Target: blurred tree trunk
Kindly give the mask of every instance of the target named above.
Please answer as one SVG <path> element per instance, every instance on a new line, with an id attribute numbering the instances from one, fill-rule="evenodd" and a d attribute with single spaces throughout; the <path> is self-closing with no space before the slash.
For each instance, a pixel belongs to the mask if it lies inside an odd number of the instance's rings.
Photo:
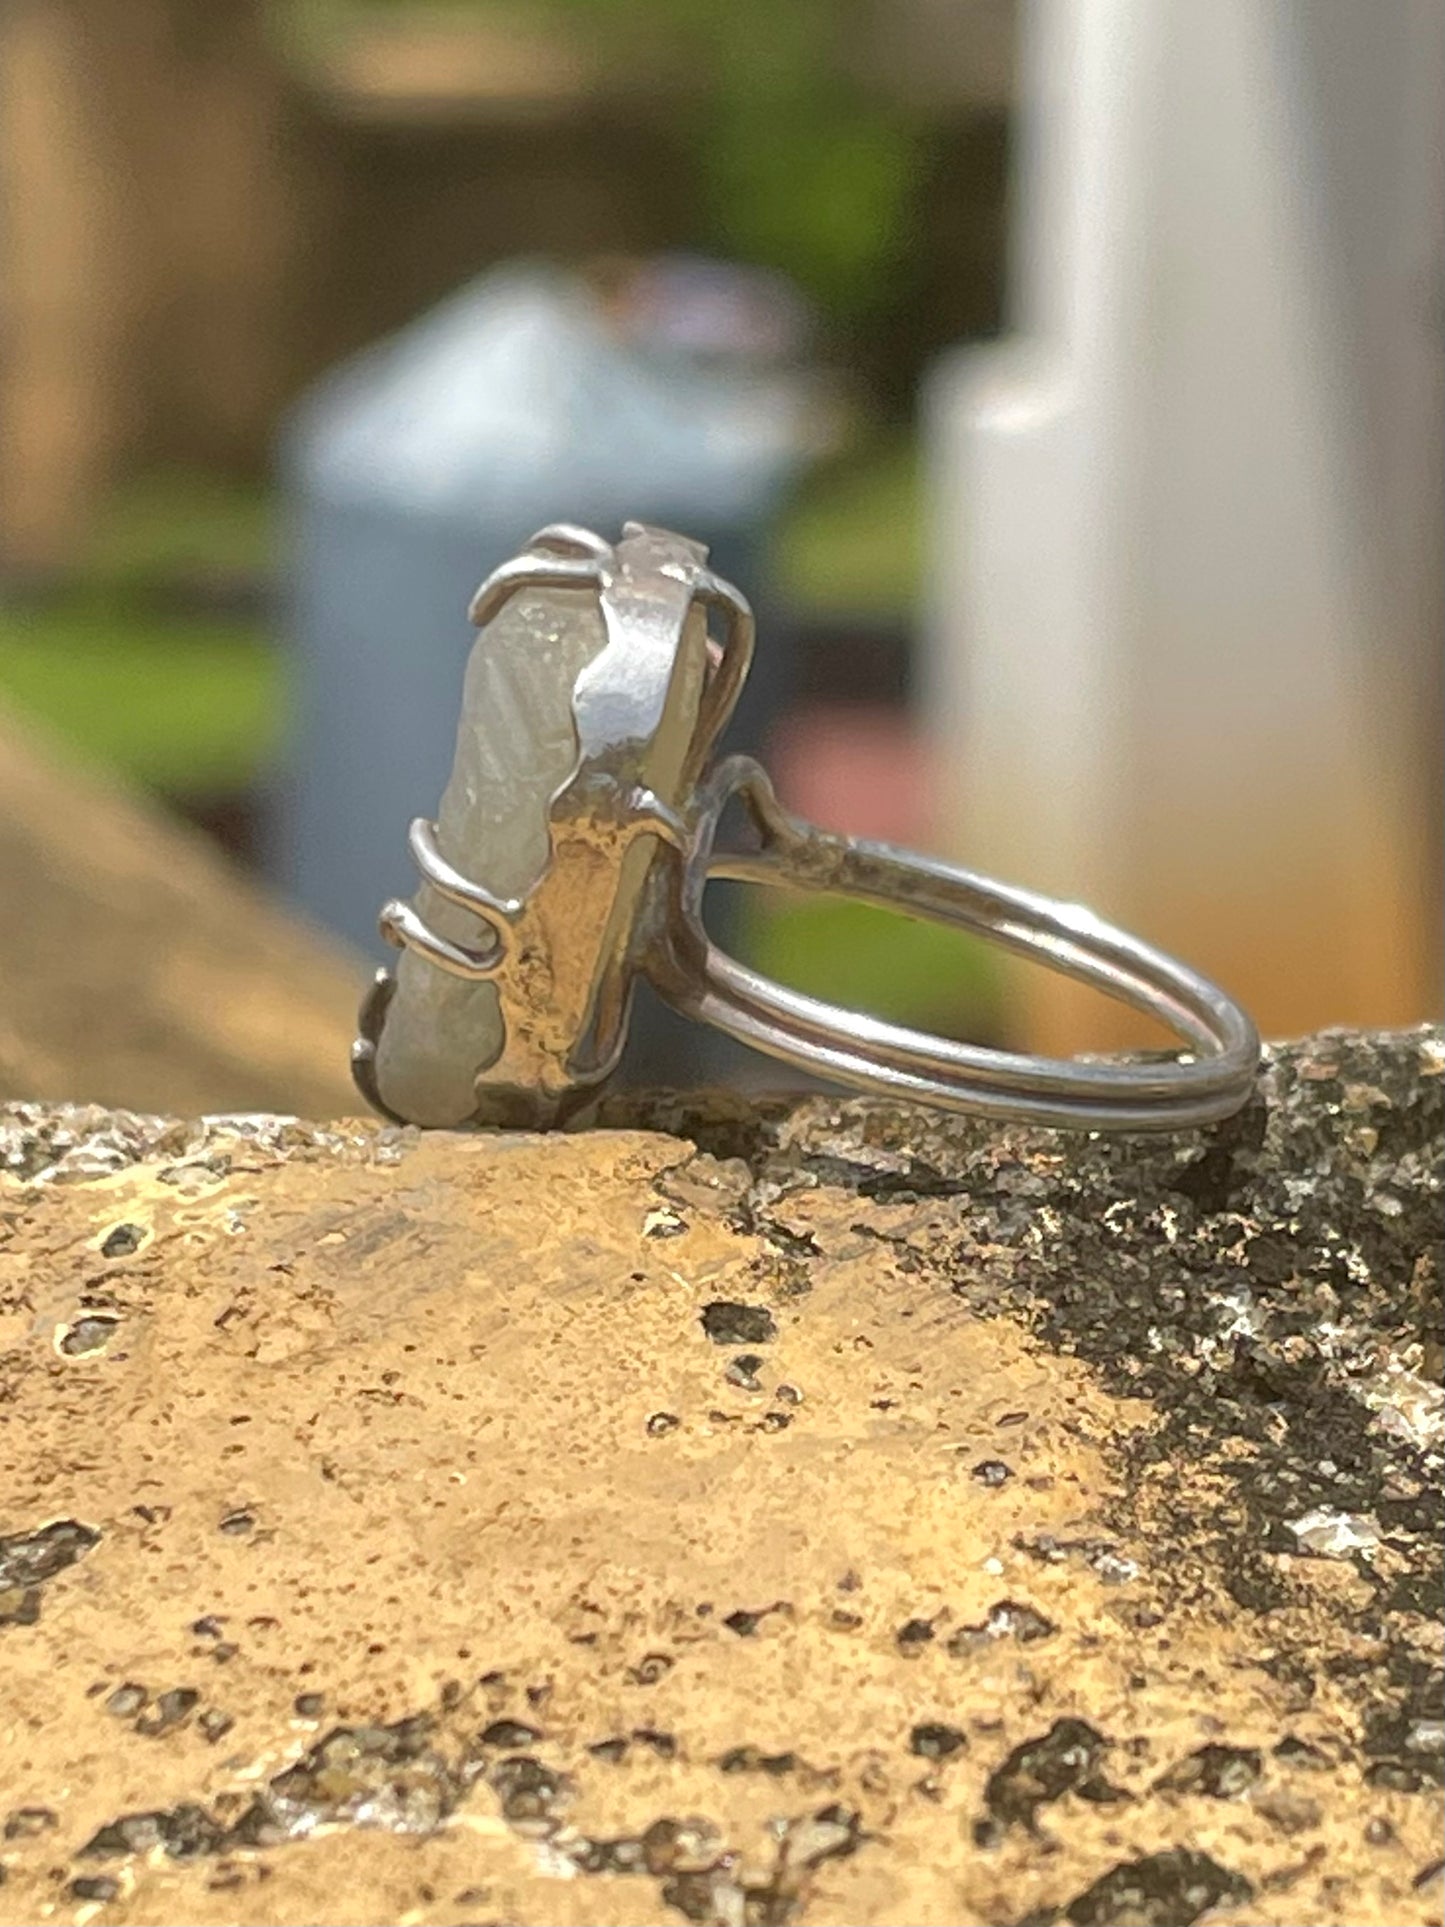
<path id="1" fill-rule="evenodd" d="M 61 563 L 84 530 L 95 496 L 134 420 L 135 398 L 128 388 L 126 342 L 133 329 L 138 277 L 125 269 L 123 190 L 107 154 L 106 131 L 95 110 L 103 93 L 102 76 L 85 57 L 85 33 L 77 10 L 64 5 L 12 4 L 0 17 L 0 241 L 4 254 L 3 434 L 0 438 L 0 525 L 7 564 L 43 572 Z"/>
<path id="2" fill-rule="evenodd" d="M 295 228 L 285 166 L 287 108 L 284 76 L 267 39 L 260 0 L 13 0 L 0 14 L 0 274 L 5 352 L 0 371 L 0 550 L 11 567 L 44 572 L 65 566 L 83 537 L 100 496 L 121 465 L 134 458 L 232 462 L 255 456 L 256 425 L 270 417 L 283 379 L 282 283 Z"/>

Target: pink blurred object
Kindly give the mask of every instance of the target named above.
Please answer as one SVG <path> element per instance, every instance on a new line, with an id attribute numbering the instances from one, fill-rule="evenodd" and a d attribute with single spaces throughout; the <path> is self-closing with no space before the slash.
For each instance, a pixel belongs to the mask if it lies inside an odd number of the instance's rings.
<path id="1" fill-rule="evenodd" d="M 780 796 L 789 807 L 815 822 L 848 835 L 913 845 L 927 842 L 934 806 L 933 757 L 920 731 L 903 712 L 884 704 L 811 705 L 786 717 L 773 735 L 769 753 Z"/>

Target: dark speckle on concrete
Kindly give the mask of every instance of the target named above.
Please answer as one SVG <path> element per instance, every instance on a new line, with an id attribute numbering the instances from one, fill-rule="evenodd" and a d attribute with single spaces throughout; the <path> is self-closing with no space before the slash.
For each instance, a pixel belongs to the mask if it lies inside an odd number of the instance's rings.
<path id="1" fill-rule="evenodd" d="M 131 1719 L 145 1706 L 148 1696 L 146 1688 L 137 1682 L 126 1682 L 110 1692 L 105 1701 L 105 1710 L 118 1719 Z"/>
<path id="2" fill-rule="evenodd" d="M 82 1876 L 71 1879 L 66 1890 L 72 1898 L 79 1901 L 106 1902 L 114 1899 L 120 1894 L 120 1883 L 111 1876 Z"/>
<path id="3" fill-rule="evenodd" d="M 701 1321 L 706 1334 L 715 1344 L 729 1346 L 748 1346 L 768 1343 L 776 1337 L 776 1325 L 772 1314 L 766 1306 L 717 1299 L 703 1307 Z"/>
<path id="4" fill-rule="evenodd" d="M 959 1728 L 942 1722 L 925 1722 L 913 1726 L 909 1740 L 909 1751 L 920 1757 L 937 1760 L 947 1758 L 964 1749 L 967 1744 L 966 1734 Z"/>
<path id="5" fill-rule="evenodd" d="M 521 1721 L 510 1718 L 500 1718 L 490 1723 L 479 1735 L 479 1742 L 482 1746 L 508 1751 L 517 1751 L 532 1745 L 540 1736 L 537 1729 Z"/>
<path id="6" fill-rule="evenodd" d="M 573 1794 L 572 1782 L 530 1755 L 511 1755 L 493 1767 L 490 1779 L 501 1801 L 502 1817 L 519 1832 L 543 1838 L 556 1831 Z"/>
<path id="7" fill-rule="evenodd" d="M 58 1350 L 66 1357 L 79 1357 L 93 1355 L 106 1349 L 119 1328 L 119 1319 L 113 1314 L 87 1313 L 76 1319 L 61 1335 L 58 1342 Z"/>
<path id="8" fill-rule="evenodd" d="M 729 1382 L 747 1391 L 757 1391 L 762 1388 L 757 1375 L 765 1361 L 759 1353 L 742 1353 L 734 1357 L 726 1367 L 725 1376 Z"/>
<path id="9" fill-rule="evenodd" d="M 160 1737 L 184 1723 L 199 1703 L 201 1695 L 194 1688 L 172 1688 L 161 1692 L 135 1720 L 135 1732 L 150 1737 Z"/>
<path id="10" fill-rule="evenodd" d="M 649 1727 L 634 1728 L 631 1737 L 633 1742 L 639 1746 L 647 1748 L 660 1759 L 672 1759 L 678 1756 L 678 1745 L 676 1736 L 669 1732 Z"/>
<path id="11" fill-rule="evenodd" d="M 935 1638 L 935 1626 L 931 1620 L 914 1616 L 898 1627 L 895 1634 L 896 1646 L 906 1656 L 915 1656 Z"/>
<path id="12" fill-rule="evenodd" d="M 1169 1770 L 1157 1783 L 1161 1789 L 1225 1799 L 1237 1797 L 1246 1792 L 1259 1780 L 1262 1769 L 1262 1755 L 1258 1749 L 1211 1743 L 1195 1751 Z"/>
<path id="13" fill-rule="evenodd" d="M 983 1621 L 958 1627 L 949 1637 L 946 1649 L 955 1657 L 964 1657 L 995 1640 L 1010 1639 L 1027 1644 L 1047 1639 L 1057 1632 L 1056 1624 L 1028 1603 L 1005 1599 L 992 1606 Z"/>
<path id="14" fill-rule="evenodd" d="M 750 1744 L 729 1749 L 718 1758 L 717 1764 L 720 1771 L 728 1774 L 748 1772 L 757 1772 L 777 1777 L 785 1775 L 795 1770 L 798 1764 L 797 1756 L 791 1751 L 767 1753 Z"/>
<path id="15" fill-rule="evenodd" d="M 1108 1801 L 1121 1797 L 1103 1775 L 1103 1763 L 1110 1743 L 1090 1724 L 1075 1717 L 1057 1720 L 1044 1735 L 1017 1746 L 990 1776 L 985 1786 L 985 1800 L 991 1815 L 1000 1822 L 1032 1827 L 1038 1809 L 1071 1793 L 1092 1801 Z"/>
<path id="16" fill-rule="evenodd" d="M 14 1809 L 7 1815 L 4 1826 L 4 1839 L 13 1840 L 37 1837 L 55 1829 L 59 1823 L 57 1814 L 53 1809 L 42 1806 L 25 1806 Z"/>
<path id="17" fill-rule="evenodd" d="M 34 1625 L 39 1616 L 42 1587 L 100 1543 L 100 1532 L 72 1519 L 56 1521 L 33 1531 L 0 1536 L 0 1624 Z"/>
<path id="18" fill-rule="evenodd" d="M 738 1637 L 750 1637 L 757 1633 L 759 1627 L 770 1614 L 786 1609 L 780 1601 L 760 1609 L 738 1609 L 724 1616 L 721 1623 Z"/>
<path id="19" fill-rule="evenodd" d="M 80 1850 L 81 1856 L 94 1858 L 117 1857 L 146 1853 L 160 1847 L 170 1859 L 187 1860 L 218 1851 L 224 1842 L 224 1830 L 202 1807 L 188 1803 L 167 1811 L 158 1810 L 129 1814 L 99 1829 Z"/>
<path id="20" fill-rule="evenodd" d="M 1206 1854 L 1185 1848 L 1174 1848 L 1116 1866 L 1068 1904 L 1064 1914 L 1071 1927 L 1189 1927 L 1212 1909 L 1242 1906 L 1254 1896 L 1251 1882 L 1221 1866 Z"/>

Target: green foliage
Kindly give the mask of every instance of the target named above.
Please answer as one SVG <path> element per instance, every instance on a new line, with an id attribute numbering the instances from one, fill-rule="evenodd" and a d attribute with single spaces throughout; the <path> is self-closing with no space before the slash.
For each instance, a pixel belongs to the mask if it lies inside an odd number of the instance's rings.
<path id="1" fill-rule="evenodd" d="M 833 315 L 848 320 L 874 305 L 908 245 L 910 211 L 922 164 L 918 131 L 901 111 L 860 84 L 844 60 L 846 31 L 856 8 L 840 0 L 641 0 L 641 7 L 685 32 L 693 71 L 705 77 L 707 100 L 699 121 L 698 156 L 710 217 L 723 244 L 741 255 L 788 271 Z M 615 0 L 574 0 L 575 5 L 610 6 Z"/>
<path id="2" fill-rule="evenodd" d="M 921 130 L 909 113 L 860 77 L 856 0 L 451 0 L 452 12 L 512 19 L 523 29 L 551 23 L 602 56 L 656 79 L 656 93 L 676 105 L 703 199 L 700 243 L 790 273 L 832 319 L 846 324 L 865 316 L 882 298 L 909 245 L 911 213 L 923 166 Z M 278 27 L 292 46 L 324 40 L 360 13 L 436 12 L 435 0 L 277 0 Z"/>
<path id="3" fill-rule="evenodd" d="M 835 118 L 802 99 L 770 116 L 746 109 L 720 121 L 702 155 L 713 222 L 728 251 L 787 271 L 832 317 L 847 320 L 866 312 L 878 299 L 902 253 L 913 179 L 912 146 L 900 129 L 879 113 Z"/>

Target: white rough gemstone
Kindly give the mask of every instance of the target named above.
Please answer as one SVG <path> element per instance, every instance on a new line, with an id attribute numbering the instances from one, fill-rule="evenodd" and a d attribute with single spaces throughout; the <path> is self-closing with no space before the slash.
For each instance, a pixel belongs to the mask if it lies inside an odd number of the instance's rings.
<path id="1" fill-rule="evenodd" d="M 502 898 L 524 896 L 546 868 L 550 849 L 548 805 L 573 772 L 578 754 L 571 698 L 579 671 L 604 647 L 604 627 L 594 591 L 569 589 L 518 592 L 478 637 L 467 665 L 454 766 L 437 814 L 437 842 L 442 855 L 467 876 Z M 496 988 L 455 978 L 409 950 L 402 952 L 376 1058 L 377 1089 L 389 1107 L 418 1124 L 455 1127 L 476 1111 L 475 1074 L 496 1059 L 503 1042 Z M 423 884 L 413 899 L 422 918 L 439 934 L 473 948 L 485 942 L 485 926 Z"/>

